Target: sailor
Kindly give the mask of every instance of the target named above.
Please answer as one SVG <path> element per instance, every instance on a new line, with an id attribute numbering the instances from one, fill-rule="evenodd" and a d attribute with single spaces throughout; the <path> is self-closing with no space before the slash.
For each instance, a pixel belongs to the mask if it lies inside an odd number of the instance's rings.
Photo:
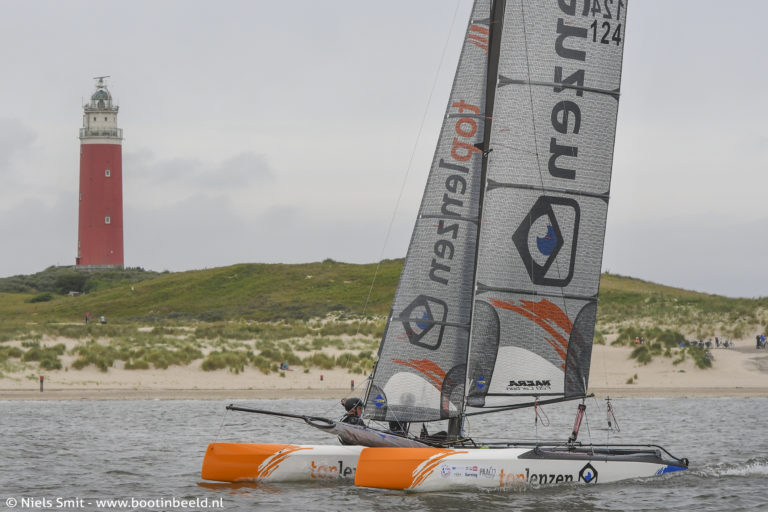
<path id="1" fill-rule="evenodd" d="M 341 403 L 347 411 L 341 421 L 346 423 L 363 426 L 365 425 L 361 417 L 363 410 L 363 403 L 361 399 L 356 397 L 352 398 L 342 399 Z"/>

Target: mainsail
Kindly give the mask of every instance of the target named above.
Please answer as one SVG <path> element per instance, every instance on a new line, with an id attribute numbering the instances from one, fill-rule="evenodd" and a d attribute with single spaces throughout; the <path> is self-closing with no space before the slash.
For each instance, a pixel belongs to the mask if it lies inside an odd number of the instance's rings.
<path id="1" fill-rule="evenodd" d="M 548 2 L 507 0 L 506 4 L 488 162 L 487 186 L 483 205 L 468 382 L 467 405 L 475 407 L 502 405 L 538 397 L 579 397 L 587 392 L 609 192 L 620 84 L 626 5 L 624 0 L 563 0 Z"/>
<path id="2" fill-rule="evenodd" d="M 627 0 L 495 0 L 475 1 L 439 141 L 366 401 L 366 417 L 392 421 L 429 421 L 462 416 L 466 407 L 504 406 L 536 397 L 577 397 L 586 394 L 595 321 L 618 103 Z"/>

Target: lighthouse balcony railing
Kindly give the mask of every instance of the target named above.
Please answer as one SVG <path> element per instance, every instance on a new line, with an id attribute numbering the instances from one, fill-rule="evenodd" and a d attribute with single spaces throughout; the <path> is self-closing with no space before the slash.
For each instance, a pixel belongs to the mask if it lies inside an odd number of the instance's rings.
<path id="1" fill-rule="evenodd" d="M 98 129 L 80 128 L 80 138 L 89 137 L 98 137 L 123 138 L 123 130 L 118 128 L 119 129 Z"/>

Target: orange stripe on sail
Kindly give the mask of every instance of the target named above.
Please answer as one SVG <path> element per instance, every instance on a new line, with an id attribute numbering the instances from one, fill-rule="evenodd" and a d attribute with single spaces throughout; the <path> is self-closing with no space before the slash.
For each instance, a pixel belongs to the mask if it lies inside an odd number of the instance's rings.
<path id="1" fill-rule="evenodd" d="M 445 378 L 446 374 L 438 365 L 433 362 L 426 359 L 418 360 L 412 360 L 406 361 L 394 359 L 393 362 L 415 369 L 421 373 L 434 384 L 438 390 L 442 388 L 442 384 Z"/>
<path id="2" fill-rule="evenodd" d="M 490 32 L 489 29 L 478 25 L 471 25 L 467 36 L 473 44 L 484 50 L 487 55 L 489 46 L 489 36 Z"/>
<path id="3" fill-rule="evenodd" d="M 543 298 L 540 302 L 536 303 L 528 301 L 521 301 L 529 310 L 533 311 L 536 315 L 554 323 L 569 335 L 573 327 L 573 324 L 565 313 L 555 304 Z"/>
<path id="4" fill-rule="evenodd" d="M 561 348 L 556 341 L 545 337 L 545 339 L 555 350 L 561 358 L 565 360 L 567 356 L 566 352 Z M 566 344 L 567 346 L 567 341 Z"/>
<path id="5" fill-rule="evenodd" d="M 568 347 L 568 340 L 552 326 L 553 323 L 562 329 L 569 335 L 572 328 L 572 323 L 558 306 L 543 298 L 539 303 L 535 303 L 527 301 L 521 301 L 524 307 L 518 306 L 511 302 L 502 301 L 495 299 L 490 299 L 491 303 L 495 306 L 513 311 L 531 320 L 541 327 L 556 339 L 560 346 L 553 340 L 546 338 L 545 339 L 556 351 L 562 359 L 566 359 L 567 355 L 565 351 Z"/>

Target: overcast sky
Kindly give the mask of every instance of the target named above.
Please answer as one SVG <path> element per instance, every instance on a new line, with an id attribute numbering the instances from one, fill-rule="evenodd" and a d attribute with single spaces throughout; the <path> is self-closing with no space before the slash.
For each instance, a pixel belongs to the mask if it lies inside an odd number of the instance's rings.
<path id="1" fill-rule="evenodd" d="M 109 87 L 120 106 L 118 122 L 123 130 L 125 265 L 175 272 L 249 262 L 309 262 L 328 258 L 362 264 L 405 254 L 433 151 L 471 5 L 470 0 L 312 1 L 136 1 L 128 2 L 3 0 L 0 21 L 0 247 L 0 277 L 37 272 L 51 265 L 74 265 L 77 243 L 79 140 L 83 104 L 94 90 L 94 76 L 110 74 Z M 603 270 L 671 285 L 730 296 L 768 296 L 768 163 L 768 62 L 763 41 L 768 2 L 744 1 L 732 4 L 700 0 L 633 0 L 629 5 L 621 98 Z M 404 182 L 404 191 L 387 244 L 384 239 Z"/>

